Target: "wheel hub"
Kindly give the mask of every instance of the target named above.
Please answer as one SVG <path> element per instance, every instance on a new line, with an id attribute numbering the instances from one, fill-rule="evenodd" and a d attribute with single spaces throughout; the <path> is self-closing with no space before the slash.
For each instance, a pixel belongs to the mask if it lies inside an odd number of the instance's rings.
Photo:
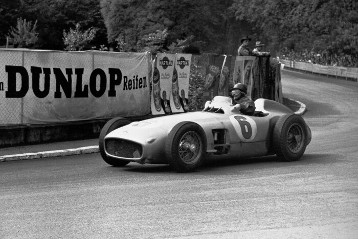
<path id="1" fill-rule="evenodd" d="M 199 158 L 199 150 L 201 146 L 201 142 L 196 132 L 192 131 L 188 132 L 187 132 L 181 137 L 179 145 L 179 155 L 182 160 L 187 163 L 195 163 Z"/>
<path id="2" fill-rule="evenodd" d="M 298 153 L 304 145 L 304 141 L 303 132 L 302 126 L 298 124 L 294 124 L 289 128 L 287 138 L 287 143 L 288 147 L 292 153 Z"/>
<path id="3" fill-rule="evenodd" d="M 188 142 L 181 142 L 179 146 L 181 148 L 185 150 L 190 150 L 191 152 L 195 152 L 197 147 L 196 146 L 195 144 Z"/>

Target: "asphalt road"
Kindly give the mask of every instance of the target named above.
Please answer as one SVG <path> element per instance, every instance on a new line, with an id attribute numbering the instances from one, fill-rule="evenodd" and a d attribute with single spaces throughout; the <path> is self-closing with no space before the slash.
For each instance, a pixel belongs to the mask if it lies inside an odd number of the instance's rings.
<path id="1" fill-rule="evenodd" d="M 275 157 L 270 157 L 238 161 L 212 162 L 198 172 L 186 174 L 174 173 L 167 165 L 147 165 L 129 164 L 125 169 L 110 167 L 102 161 L 99 154 L 91 154 L 58 158 L 8 162 L 0 164 L 0 238 L 358 238 L 358 83 L 283 71 L 282 76 L 283 92 L 285 97 L 296 99 L 306 104 L 308 109 L 304 116 L 312 130 L 313 139 L 301 161 L 288 163 L 275 161 Z"/>

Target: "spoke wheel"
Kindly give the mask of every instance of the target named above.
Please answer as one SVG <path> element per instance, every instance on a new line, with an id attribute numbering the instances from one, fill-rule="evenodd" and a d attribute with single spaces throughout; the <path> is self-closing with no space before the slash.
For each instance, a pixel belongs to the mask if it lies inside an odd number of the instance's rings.
<path id="1" fill-rule="evenodd" d="M 197 162 L 200 156 L 201 148 L 202 147 L 200 137 L 195 131 L 189 131 L 184 134 L 181 138 L 179 144 L 179 155 L 180 159 L 184 161 L 185 163 L 192 164 Z"/>
<path id="2" fill-rule="evenodd" d="M 204 131 L 198 124 L 191 122 L 181 122 L 174 127 L 169 134 L 166 144 L 165 150 L 166 156 L 170 165 L 175 171 L 180 172 L 187 172 L 194 171 L 203 163 L 206 150 L 206 136 Z"/>

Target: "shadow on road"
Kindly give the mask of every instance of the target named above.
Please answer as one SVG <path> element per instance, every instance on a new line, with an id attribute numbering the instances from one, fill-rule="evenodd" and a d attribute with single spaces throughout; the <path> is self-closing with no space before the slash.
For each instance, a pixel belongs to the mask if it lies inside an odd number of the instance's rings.
<path id="1" fill-rule="evenodd" d="M 298 166 L 314 164 L 331 164 L 337 162 L 337 158 L 339 158 L 339 155 L 331 154 L 304 154 L 300 161 L 287 162 L 281 161 L 275 156 L 269 156 L 253 158 L 237 159 L 224 159 L 208 160 L 204 165 L 199 168 L 196 172 L 207 172 L 218 171 L 224 168 L 228 167 L 233 168 L 237 166 L 239 170 L 239 166 L 251 166 L 256 164 L 258 169 L 263 168 L 275 168 L 291 166 Z M 174 172 L 169 165 L 163 164 L 153 165 L 149 164 L 141 165 L 135 164 L 131 164 L 121 169 L 128 172 L 147 173 L 170 173 Z M 242 170 L 246 170 L 247 168 L 240 167 Z"/>
<path id="2" fill-rule="evenodd" d="M 128 172 L 147 173 L 162 173 L 171 172 L 172 170 L 169 165 L 165 164 L 146 164 L 142 165 L 136 164 L 130 164 L 123 169 Z"/>
<path id="3" fill-rule="evenodd" d="M 306 105 L 307 109 L 307 113 L 304 114 L 304 117 L 321 117 L 331 115 L 341 115 L 341 113 L 335 108 L 333 104 L 329 103 L 318 102 L 314 100 L 314 97 L 309 99 L 309 98 L 302 99 L 302 96 L 295 94 L 285 94 L 285 97 L 297 100 L 301 102 Z M 298 107 L 294 105 L 290 107 L 292 108 L 293 107 Z"/>

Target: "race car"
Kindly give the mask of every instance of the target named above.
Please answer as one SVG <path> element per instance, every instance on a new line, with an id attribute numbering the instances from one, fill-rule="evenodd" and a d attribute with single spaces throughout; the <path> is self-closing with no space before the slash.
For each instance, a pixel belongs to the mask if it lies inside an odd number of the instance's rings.
<path id="1" fill-rule="evenodd" d="M 169 164 L 176 172 L 188 172 L 197 170 L 206 160 L 214 159 L 259 157 L 276 154 L 279 159 L 286 161 L 294 161 L 300 159 L 311 140 L 311 130 L 302 117 L 296 114 L 289 108 L 275 101 L 260 98 L 255 101 L 256 110 L 253 115 L 244 115 L 232 108 L 230 97 L 216 96 L 203 111 L 191 112 L 156 117 L 131 123 L 123 118 L 114 118 L 107 122 L 101 131 L 99 139 L 99 147 L 101 155 L 105 162 L 113 166 L 122 167 L 131 162 L 155 164 Z"/>

